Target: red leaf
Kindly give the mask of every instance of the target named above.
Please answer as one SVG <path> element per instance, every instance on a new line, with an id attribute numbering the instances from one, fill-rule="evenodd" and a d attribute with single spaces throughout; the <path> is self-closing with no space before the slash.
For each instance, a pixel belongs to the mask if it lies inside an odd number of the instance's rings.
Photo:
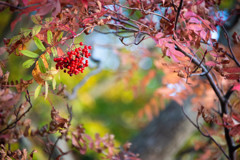
<path id="1" fill-rule="evenodd" d="M 44 5 L 39 8 L 37 12 L 37 15 L 43 16 L 47 14 L 55 7 L 54 4 L 48 3 Z"/>
<path id="2" fill-rule="evenodd" d="M 39 3 L 43 4 L 47 2 L 47 0 L 30 0 L 29 2 L 28 0 L 28 5 L 37 4 L 41 4 Z"/>
<path id="3" fill-rule="evenodd" d="M 56 16 L 61 10 L 61 5 L 59 1 L 60 0 L 57 0 L 55 5 L 55 9 L 52 13 L 52 16 Z"/>
<path id="4" fill-rule="evenodd" d="M 232 113 L 232 118 L 238 121 L 239 123 L 240 121 L 240 115 L 236 113 Z M 239 83 L 238 85 L 240 85 Z"/>
<path id="5" fill-rule="evenodd" d="M 238 74 L 229 74 L 225 75 L 226 80 L 227 79 L 234 80 L 238 80 L 240 77 L 240 75 Z"/>
<path id="6" fill-rule="evenodd" d="M 28 0 L 22 0 L 23 3 L 26 7 L 28 4 Z"/>
<path id="7" fill-rule="evenodd" d="M 230 133 L 231 137 L 232 136 L 240 135 L 240 124 L 239 124 L 237 125 L 236 125 L 231 129 L 229 133 Z"/>
<path id="8" fill-rule="evenodd" d="M 232 89 L 233 90 L 235 90 L 240 91 L 240 83 L 237 83 L 237 85 L 236 83 Z"/>
<path id="9" fill-rule="evenodd" d="M 88 1 L 86 0 L 81 0 L 82 2 L 82 3 L 87 10 L 88 7 Z"/>
<path id="10" fill-rule="evenodd" d="M 240 67 L 230 67 L 226 68 L 223 68 L 223 71 L 230 73 L 238 73 L 239 72 L 240 74 Z"/>

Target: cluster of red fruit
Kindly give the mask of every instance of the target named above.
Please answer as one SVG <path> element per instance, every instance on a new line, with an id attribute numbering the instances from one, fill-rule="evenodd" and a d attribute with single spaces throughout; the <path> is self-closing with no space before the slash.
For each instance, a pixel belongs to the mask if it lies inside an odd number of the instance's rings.
<path id="1" fill-rule="evenodd" d="M 88 66 L 88 60 L 84 58 L 89 58 L 87 57 L 91 56 L 91 53 L 89 53 L 89 49 L 90 50 L 93 48 L 90 46 L 85 45 L 83 48 L 83 42 L 79 42 L 80 46 L 79 48 L 75 48 L 75 50 L 69 51 L 67 52 L 67 56 L 64 57 L 54 58 L 54 62 L 57 62 L 56 67 L 57 71 L 59 69 L 63 70 L 64 68 L 64 73 L 68 73 L 71 77 L 74 73 L 76 75 L 81 72 L 82 74 L 86 66 L 87 68 Z"/>

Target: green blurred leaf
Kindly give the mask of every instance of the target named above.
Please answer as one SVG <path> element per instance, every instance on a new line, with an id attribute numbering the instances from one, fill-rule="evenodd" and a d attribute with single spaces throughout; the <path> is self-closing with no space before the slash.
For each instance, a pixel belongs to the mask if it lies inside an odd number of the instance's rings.
<path id="1" fill-rule="evenodd" d="M 33 23 L 38 24 L 40 24 L 41 20 L 41 17 L 38 15 L 32 15 L 31 18 L 33 22 Z"/>
<path id="2" fill-rule="evenodd" d="M 42 73 L 46 73 L 46 69 L 44 64 L 42 58 L 39 58 L 38 63 L 39 61 L 38 65 L 39 63 L 39 68 Z"/>
<path id="3" fill-rule="evenodd" d="M 28 68 L 32 66 L 35 62 L 35 60 L 34 59 L 30 59 L 26 61 L 22 64 L 24 68 Z"/>
<path id="4" fill-rule="evenodd" d="M 26 37 L 30 34 L 32 30 L 30 29 L 25 28 L 21 28 L 21 32 L 20 30 L 21 34 L 23 34 L 25 38 Z"/>
<path id="5" fill-rule="evenodd" d="M 22 38 L 22 36 L 21 35 L 17 35 L 11 38 L 9 44 L 8 42 L 8 46 L 12 44 L 13 43 L 14 43 Z"/>
<path id="6" fill-rule="evenodd" d="M 45 100 L 47 98 L 48 92 L 48 84 L 46 80 L 45 82 Z"/>
<path id="7" fill-rule="evenodd" d="M 63 32 L 61 32 L 57 39 L 58 43 L 62 38 L 63 36 Z"/>
<path id="8" fill-rule="evenodd" d="M 56 88 L 56 82 L 55 78 L 53 78 L 52 83 L 53 90 L 57 89 Z"/>
<path id="9" fill-rule="evenodd" d="M 46 49 L 40 39 L 35 36 L 36 37 L 33 37 L 35 43 L 39 50 L 40 49 L 41 51 L 45 51 Z"/>
<path id="10" fill-rule="evenodd" d="M 48 17 L 46 18 L 45 19 L 46 22 L 50 22 L 54 19 L 52 17 Z"/>
<path id="11" fill-rule="evenodd" d="M 55 47 L 52 47 L 51 50 L 53 54 L 53 57 L 57 57 L 58 55 L 57 56 L 57 51 Z"/>
<path id="12" fill-rule="evenodd" d="M 41 31 L 41 27 L 43 26 L 40 25 L 35 25 L 32 30 L 32 36 L 34 36 L 40 32 Z"/>
<path id="13" fill-rule="evenodd" d="M 21 50 L 20 52 L 26 56 L 30 57 L 31 58 L 37 58 L 40 56 L 38 54 L 28 50 Z"/>
<path id="14" fill-rule="evenodd" d="M 37 85 L 39 86 L 35 89 L 34 98 L 35 99 L 38 97 L 41 91 L 42 86 L 41 85 Z"/>
<path id="15" fill-rule="evenodd" d="M 51 31 L 49 29 L 47 32 L 47 40 L 50 45 L 52 44 L 53 40 L 53 35 Z"/>
<path id="16" fill-rule="evenodd" d="M 46 52 L 45 55 L 45 57 L 49 66 L 50 69 L 51 67 L 51 62 L 52 64 L 50 56 L 48 52 Z"/>

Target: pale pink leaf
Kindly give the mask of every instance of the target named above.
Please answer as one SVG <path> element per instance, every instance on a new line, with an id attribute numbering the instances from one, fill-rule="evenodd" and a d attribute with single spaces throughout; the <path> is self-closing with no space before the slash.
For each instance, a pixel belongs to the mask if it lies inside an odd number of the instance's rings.
<path id="1" fill-rule="evenodd" d="M 216 66 L 216 63 L 212 61 L 209 61 L 205 63 L 206 65 L 212 67 L 212 66 Z"/>
<path id="2" fill-rule="evenodd" d="M 207 34 L 203 29 L 200 33 L 200 37 L 204 40 L 206 41 L 206 38 Z"/>
<path id="3" fill-rule="evenodd" d="M 189 21 L 189 23 L 201 24 L 200 23 L 202 22 L 200 21 L 196 18 L 195 17 L 191 17 Z"/>
<path id="4" fill-rule="evenodd" d="M 185 28 L 192 30 L 196 32 L 203 30 L 203 28 L 201 24 L 191 24 L 189 25 Z"/>
<path id="5" fill-rule="evenodd" d="M 232 89 L 233 90 L 235 90 L 240 91 L 240 83 L 237 83 L 237 85 L 236 83 Z"/>
<path id="6" fill-rule="evenodd" d="M 187 11 L 184 15 L 185 18 L 188 19 L 191 17 L 197 17 L 197 16 L 194 12 L 190 11 Z"/>

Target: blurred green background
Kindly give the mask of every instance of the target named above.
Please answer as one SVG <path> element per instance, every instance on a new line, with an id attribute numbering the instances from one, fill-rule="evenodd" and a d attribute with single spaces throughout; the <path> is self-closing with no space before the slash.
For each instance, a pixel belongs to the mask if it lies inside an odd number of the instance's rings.
<path id="1" fill-rule="evenodd" d="M 159 86 L 162 73 L 159 71 L 155 77 L 147 85 L 143 92 L 142 79 L 148 74 L 149 70 L 154 69 L 152 59 L 145 57 L 141 50 L 142 46 L 124 47 L 117 38 L 110 35 L 104 37 L 100 34 L 94 33 L 90 36 L 82 36 L 75 40 L 78 42 L 82 40 L 85 44 L 93 46 L 93 56 L 101 61 L 100 64 L 102 71 L 95 75 L 90 77 L 84 85 L 78 90 L 76 98 L 70 100 L 63 96 L 57 96 L 50 91 L 46 100 L 42 94 L 36 99 L 33 98 L 34 92 L 38 84 L 35 82 L 30 86 L 29 91 L 32 96 L 33 107 L 28 116 L 31 120 L 35 128 L 40 128 L 51 121 L 51 116 L 50 118 L 51 104 L 58 110 L 63 117 L 68 117 L 66 105 L 69 104 L 73 109 L 73 114 L 72 127 L 83 123 L 87 134 L 94 136 L 97 132 L 102 136 L 108 133 L 114 135 L 117 146 L 122 145 L 135 136 L 140 129 L 146 125 L 148 121 L 147 117 L 138 118 L 138 111 L 143 108 L 145 104 L 149 102 L 155 89 Z M 2 70 L 10 72 L 9 81 L 14 81 L 22 79 L 27 80 L 32 78 L 31 72 L 33 68 L 24 69 L 21 64 L 28 59 L 28 58 L 6 53 L 0 57 L 0 59 L 7 59 L 6 67 Z M 0 33 L 2 39 L 5 37 L 9 38 L 19 32 L 21 28 L 31 28 L 33 24 L 29 23 L 25 23 L 25 19 L 18 24 L 12 33 L 9 29 L 9 25 L 14 16 L 8 9 L 0 13 Z M 71 77 L 61 71 L 55 76 L 58 85 L 62 85 L 66 86 L 66 91 L 70 93 L 75 86 L 84 79 L 85 76 L 97 68 L 92 60 L 90 66 L 84 73 Z M 121 52 L 127 56 L 132 56 L 136 57 L 136 63 L 139 68 L 132 72 L 128 71 L 132 68 L 130 62 L 120 66 L 121 60 L 117 54 Z M 33 142 L 30 146 L 30 150 L 35 148 L 39 151 L 34 155 L 34 159 L 45 159 L 46 155 L 40 147 Z M 82 159 L 96 159 L 97 155 L 91 152 Z M 29 42 L 26 46 L 28 50 L 37 51 L 33 43 Z M 104 46 L 110 42 L 110 48 Z M 151 44 L 150 41 L 143 45 Z M 18 147 L 17 143 L 13 148 Z M 114 48 L 116 45 L 121 47 Z M 44 86 L 41 91 L 44 92 Z M 105 38 L 105 41 L 100 40 Z M 98 43 L 99 41 L 103 43 Z"/>

